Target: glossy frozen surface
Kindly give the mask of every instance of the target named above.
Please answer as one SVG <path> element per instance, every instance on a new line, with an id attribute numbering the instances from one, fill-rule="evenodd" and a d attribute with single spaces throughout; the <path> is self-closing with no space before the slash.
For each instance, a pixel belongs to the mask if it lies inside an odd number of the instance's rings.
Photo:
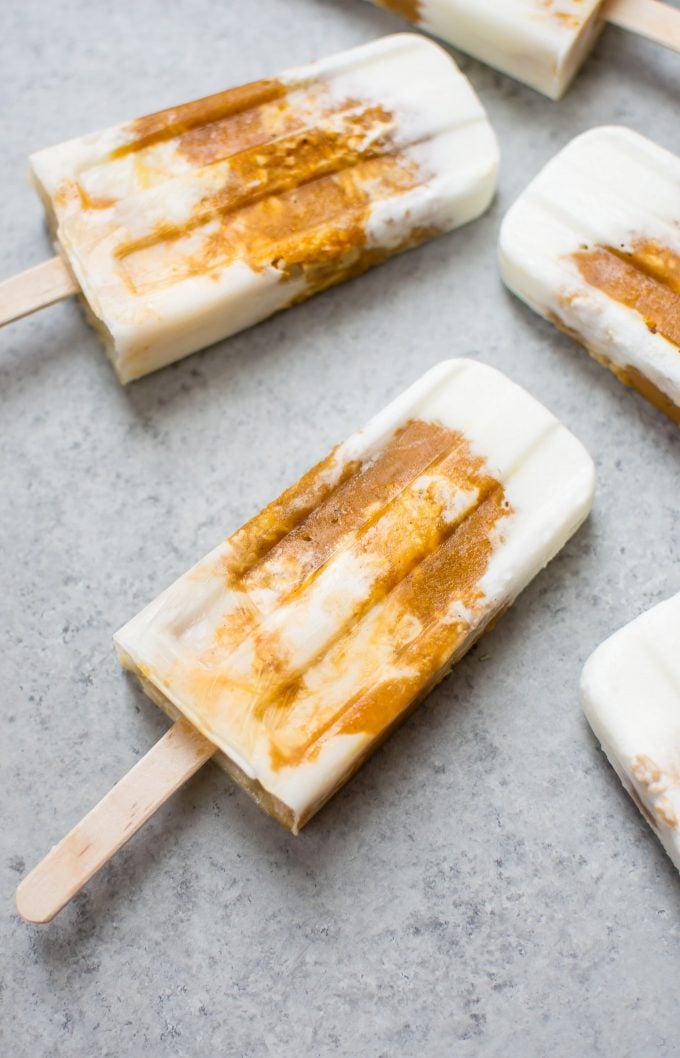
<path id="1" fill-rule="evenodd" d="M 439 680 L 578 528 L 590 510 L 594 485 L 593 463 L 581 445 L 536 401 L 498 372 L 470 360 L 454 360 L 435 367 L 161 595 L 115 635 L 122 662 L 154 686 L 275 802 L 273 813 L 296 833 L 427 691 Z"/>
<path id="2" fill-rule="evenodd" d="M 372 0 L 416 25 L 554 99 L 560 98 L 585 59 L 601 28 L 599 16 L 600 0 Z"/>
<path id="3" fill-rule="evenodd" d="M 523 300 L 586 347 L 595 358 L 680 425 L 680 158 L 626 127 L 600 127 L 581 134 L 558 153 L 533 180 L 505 216 L 499 238 L 499 260 L 504 281 Z"/>
<path id="4" fill-rule="evenodd" d="M 615 633 L 598 648 L 586 663 L 581 680 L 581 700 L 584 711 L 607 756 L 622 782 L 659 838 L 675 865 L 680 871 L 680 598 L 679 594 L 644 613 Z"/>
<path id="5" fill-rule="evenodd" d="M 226 337 L 428 239 L 474 219 L 488 206 L 495 186 L 498 152 L 494 134 L 470 85 L 442 49 L 416 34 L 398 34 L 300 67 L 42 150 L 31 157 L 31 170 L 56 235 L 83 289 L 92 321 L 101 331 L 120 380 L 127 382 Z"/>

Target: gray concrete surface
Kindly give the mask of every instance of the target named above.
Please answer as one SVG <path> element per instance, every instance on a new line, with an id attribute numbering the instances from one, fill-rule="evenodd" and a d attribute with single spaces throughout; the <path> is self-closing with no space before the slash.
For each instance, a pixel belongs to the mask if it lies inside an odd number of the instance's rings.
<path id="1" fill-rule="evenodd" d="M 457 55 L 489 109 L 504 154 L 498 199 L 484 219 L 123 391 L 75 305 L 63 303 L 0 334 L 2 796 L 1 1053 L 15 1058 L 167 1055 L 378 1058 L 425 1056 L 662 1058 L 680 1054 L 680 886 L 676 873 L 599 752 L 579 710 L 576 685 L 582 663 L 603 636 L 680 587 L 677 429 L 501 288 L 493 259 L 500 217 L 528 179 L 570 137 L 593 124 L 622 121 L 678 149 L 679 58 L 610 29 L 565 100 L 557 105 L 466 58 Z M 465 354 L 500 367 L 546 403 L 583 439 L 598 463 L 599 485 L 593 518 L 487 638 L 297 840 L 280 830 L 210 765 L 174 798 L 50 927 L 30 928 L 14 913 L 13 890 L 19 879 L 161 734 L 167 722 L 116 666 L 110 634 L 140 606 L 432 363 Z M 397 19 L 359 0 L 88 4 L 80 0 L 4 0 L 0 40 L 1 136 L 0 275 L 10 275 L 50 253 L 38 202 L 24 180 L 28 152 L 97 127 L 223 88 L 401 28 Z"/>

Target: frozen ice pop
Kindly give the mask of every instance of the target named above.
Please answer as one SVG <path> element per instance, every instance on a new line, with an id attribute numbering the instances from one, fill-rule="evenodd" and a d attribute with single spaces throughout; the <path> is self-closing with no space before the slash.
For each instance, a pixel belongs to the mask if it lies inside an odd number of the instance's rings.
<path id="1" fill-rule="evenodd" d="M 581 683 L 581 699 L 584 712 L 607 757 L 633 800 L 653 829 L 676 866 L 680 871 L 680 593 L 647 611 L 614 634 L 597 648 L 584 667 Z"/>
<path id="2" fill-rule="evenodd" d="M 139 675 L 152 697 L 173 716 L 180 712 L 220 749 L 220 762 L 285 826 L 297 832 L 417 701 L 434 685 L 573 533 L 590 508 L 593 480 L 591 462 L 579 443 L 536 401 L 493 369 L 461 359 L 439 365 L 248 524 L 228 539 L 118 632 L 115 640 L 124 664 Z"/>
<path id="3" fill-rule="evenodd" d="M 102 336 L 121 382 L 132 380 L 228 336 L 431 237 L 470 221 L 485 210 L 494 192 L 498 162 L 497 142 L 478 98 L 451 58 L 438 46 L 416 35 L 401 33 L 281 74 L 43 150 L 31 157 L 31 171 L 58 246 L 81 289 L 88 317 Z"/>
<path id="4" fill-rule="evenodd" d="M 546 165 L 507 213 L 501 228 L 499 250 L 501 274 L 508 287 L 531 307 L 581 343 L 599 361 L 680 425 L 680 158 L 623 126 L 591 129 L 573 140 Z"/>
<path id="5" fill-rule="evenodd" d="M 175 721 L 174 727 L 22 883 L 18 892 L 18 909 L 31 921 L 47 921 L 182 782 L 211 755 L 278 821 L 296 834 L 516 597 L 577 529 L 591 507 L 594 479 L 593 463 L 579 442 L 540 404 L 496 370 L 467 359 L 440 363 L 158 597 L 114 636 L 122 663 L 140 678 L 146 691 Z"/>
<path id="6" fill-rule="evenodd" d="M 484 62 L 521 81 L 554 99 L 561 97 L 587 55 L 605 21 L 647 37 L 667 47 L 680 51 L 680 11 L 656 0 L 497 0 L 373 0 L 377 5 L 388 9 Z"/>

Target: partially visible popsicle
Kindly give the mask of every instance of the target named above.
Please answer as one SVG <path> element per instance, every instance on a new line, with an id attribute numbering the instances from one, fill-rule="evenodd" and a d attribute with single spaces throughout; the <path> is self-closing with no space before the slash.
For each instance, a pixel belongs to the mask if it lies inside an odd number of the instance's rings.
<path id="1" fill-rule="evenodd" d="M 584 712 L 608 759 L 644 817 L 652 827 L 676 866 L 680 871 L 680 593 L 644 613 L 607 639 L 586 662 L 581 679 L 581 699 Z"/>
<path id="2" fill-rule="evenodd" d="M 80 286 L 88 316 L 103 338 L 120 379 L 127 382 L 230 335 L 425 240 L 474 219 L 487 208 L 495 188 L 498 159 L 496 139 L 480 103 L 466 78 L 442 49 L 416 34 L 390 36 L 284 73 L 49 148 L 31 156 L 31 170 L 58 246 L 72 275 L 57 258 L 58 298 Z M 27 272 L 0 292 L 0 317 L 13 318 L 38 306 L 24 303 Z M 46 302 L 44 265 L 36 300 Z"/>
<path id="3" fill-rule="evenodd" d="M 515 0 L 371 0 L 376 4 L 389 10 L 484 62 L 525 83 L 553 99 L 560 99 L 593 45 L 605 21 L 646 37 L 676 51 L 680 50 L 680 11 L 657 0 Z"/>
<path id="4" fill-rule="evenodd" d="M 22 884 L 18 905 L 26 918 L 50 917 L 169 794 L 183 777 L 211 754 L 279 822 L 296 834 L 508 606 L 576 530 L 591 509 L 594 466 L 580 443 L 540 404 L 497 371 L 468 359 L 441 363 L 176 582 L 117 633 L 115 640 L 123 664 L 139 676 L 146 691 L 175 721 L 175 747 L 188 741 L 190 749 L 180 765 L 163 766 L 161 789 L 149 792 L 138 780 L 123 809 L 111 809 L 127 779 L 111 792 L 106 813 L 99 806 Z"/>
<path id="5" fill-rule="evenodd" d="M 545 166 L 508 212 L 501 227 L 499 253 L 501 273 L 507 286 L 530 306 L 582 344 L 597 359 L 680 425 L 680 158 L 623 126 L 591 129 L 573 140 Z"/>

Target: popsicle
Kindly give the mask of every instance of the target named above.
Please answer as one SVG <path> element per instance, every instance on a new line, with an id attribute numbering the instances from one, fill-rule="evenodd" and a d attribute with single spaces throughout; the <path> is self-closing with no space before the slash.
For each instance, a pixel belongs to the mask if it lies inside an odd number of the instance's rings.
<path id="1" fill-rule="evenodd" d="M 581 698 L 583 710 L 608 759 L 642 814 L 654 830 L 676 867 L 680 870 L 680 593 L 649 610 L 619 630 L 597 648 L 585 665 L 581 681 Z"/>
<path id="2" fill-rule="evenodd" d="M 606 21 L 680 52 L 680 10 L 658 0 L 507 0 L 372 0 L 377 4 L 405 18 L 412 23 L 553 99 L 561 98 L 588 54 Z"/>
<path id="3" fill-rule="evenodd" d="M 274 818 L 296 834 L 494 621 L 578 528 L 591 507 L 594 479 L 592 461 L 578 441 L 537 401 L 494 369 L 466 359 L 440 363 L 158 597 L 114 636 L 122 663 L 139 677 L 146 691 L 175 721 L 168 761 L 162 741 L 148 755 L 162 763 L 134 774 L 133 792 L 125 794 L 125 781 L 23 881 L 17 901 L 22 915 L 36 922 L 50 918 L 190 772 L 211 755 Z M 144 785 L 149 772 L 157 785 Z"/>
<path id="4" fill-rule="evenodd" d="M 470 221 L 486 210 L 495 188 L 498 159 L 497 141 L 476 94 L 450 57 L 435 44 L 411 33 L 380 39 L 297 69 L 37 152 L 29 161 L 61 258 L 12 280 L 0 292 L 0 321 L 18 316 L 80 288 L 87 316 L 101 334 L 119 377 L 125 383 L 226 337 L 428 239 Z"/>
<path id="5" fill-rule="evenodd" d="M 573 140 L 546 165 L 507 213 L 501 227 L 499 253 L 501 273 L 508 287 L 531 307 L 575 339 L 628 386 L 632 387 L 680 424 L 680 158 L 623 126 L 591 129 Z"/>

